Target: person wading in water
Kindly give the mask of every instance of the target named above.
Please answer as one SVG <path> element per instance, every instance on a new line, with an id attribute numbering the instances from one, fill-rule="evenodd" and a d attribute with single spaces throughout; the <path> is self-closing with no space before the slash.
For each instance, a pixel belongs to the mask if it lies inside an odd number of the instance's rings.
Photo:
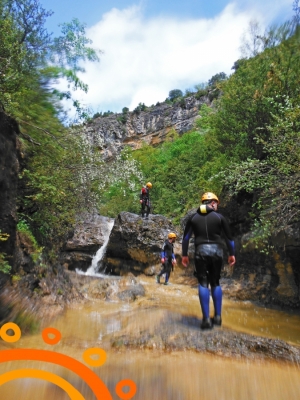
<path id="1" fill-rule="evenodd" d="M 229 225 L 225 217 L 216 212 L 220 201 L 214 193 L 208 192 L 203 194 L 202 199 L 202 203 L 195 214 L 187 221 L 184 232 L 182 243 L 182 263 L 186 268 L 189 263 L 188 252 L 189 241 L 193 233 L 195 237 L 195 270 L 194 274 L 198 280 L 198 293 L 203 317 L 201 325 L 201 329 L 211 329 L 214 325 L 221 326 L 222 322 L 221 314 L 222 308 L 222 291 L 219 280 L 220 280 L 221 270 L 223 266 L 223 251 L 221 234 L 224 234 L 229 254 L 227 263 L 231 266 L 235 264 L 235 245 L 230 230 Z M 209 311 L 210 289 L 214 307 L 214 316 L 211 322 Z"/>
<path id="2" fill-rule="evenodd" d="M 168 238 L 164 243 L 161 253 L 161 262 L 163 267 L 159 274 L 157 275 L 156 276 L 156 282 L 160 284 L 160 278 L 164 273 L 165 275 L 165 280 L 164 284 L 168 286 L 171 271 L 176 263 L 176 260 L 174 252 L 173 245 L 175 242 L 176 238 L 176 234 L 172 232 L 168 234 Z"/>

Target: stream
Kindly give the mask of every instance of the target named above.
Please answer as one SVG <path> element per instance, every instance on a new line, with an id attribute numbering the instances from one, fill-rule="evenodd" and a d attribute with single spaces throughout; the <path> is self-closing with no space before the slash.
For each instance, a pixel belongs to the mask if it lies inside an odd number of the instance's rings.
<path id="1" fill-rule="evenodd" d="M 113 340 L 121 335 L 138 336 L 140 332 L 158 329 L 172 319 L 174 332 L 179 321 L 174 316 L 192 316 L 196 322 L 187 327 L 198 332 L 200 320 L 200 309 L 196 289 L 190 286 L 175 283 L 169 286 L 157 285 L 152 278 L 142 276 L 137 279 L 145 288 L 146 294 L 133 302 L 111 301 L 92 299 L 83 304 L 74 305 L 50 325 L 62 333 L 60 343 L 51 346 L 51 350 L 67 355 L 81 362 L 83 353 L 88 348 L 99 347 L 106 351 L 107 359 L 103 366 L 91 368 L 104 382 L 111 394 L 112 399 L 126 398 L 116 394 L 115 386 L 122 380 L 129 379 L 136 383 L 137 391 L 132 398 L 136 400 L 160 399 L 175 400 L 204 399 L 209 400 L 266 400 L 299 399 L 300 391 L 300 377 L 298 364 L 256 359 L 222 357 L 211 354 L 191 351 L 161 350 L 157 344 L 150 348 L 117 348 L 112 346 Z M 300 315 L 262 308 L 247 302 L 236 302 L 224 299 L 223 330 L 242 332 L 257 336 L 283 340 L 295 346 L 300 345 Z M 52 383 L 30 378 L 21 378 L 0 386 L 1 399 L 13 400 L 18 399 L 31 400 L 70 399 L 69 395 L 62 389 Z M 23 368 L 35 368 L 54 373 L 70 382 L 87 400 L 91 400 L 96 398 L 84 381 L 68 369 L 39 361 L 12 361 L 0 364 L 1 375 L 6 371 Z M 24 336 L 15 344 L 1 342 L 1 349 L 15 348 L 50 349 L 39 334 Z M 208 331 L 204 335 L 211 335 L 213 331 Z"/>

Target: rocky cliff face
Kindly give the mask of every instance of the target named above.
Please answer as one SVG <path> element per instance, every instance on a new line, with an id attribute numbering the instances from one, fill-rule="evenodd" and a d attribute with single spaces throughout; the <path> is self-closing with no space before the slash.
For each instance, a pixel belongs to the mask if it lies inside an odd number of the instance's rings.
<path id="1" fill-rule="evenodd" d="M 2 234 L 9 234 L 7 241 L 0 241 L 0 252 L 6 253 L 8 262 L 12 265 L 14 262 L 16 246 L 16 227 L 17 221 L 16 206 L 18 187 L 19 157 L 19 147 L 18 136 L 19 130 L 16 122 L 4 113 L 0 111 L 0 229 Z"/>
<path id="2" fill-rule="evenodd" d="M 163 142 L 171 129 L 175 129 L 177 133 L 181 134 L 191 129 L 196 118 L 199 118 L 199 110 L 202 104 L 209 104 L 209 99 L 205 96 L 199 99 L 194 96 L 190 96 L 178 103 L 172 104 L 163 103 L 159 105 L 154 106 L 146 111 L 136 112 L 129 112 L 126 114 L 113 114 L 106 117 L 99 117 L 79 128 L 97 148 L 101 151 L 105 159 L 109 160 L 126 145 L 136 149 L 140 147 L 145 143 L 155 146 Z"/>
<path id="3" fill-rule="evenodd" d="M 256 248 L 251 241 L 249 213 L 252 209 L 252 205 L 256 200 L 253 196 L 245 193 L 240 193 L 239 195 L 223 201 L 219 211 L 229 219 L 236 244 L 236 265 L 229 275 L 239 284 L 235 288 L 228 290 L 228 295 L 243 300 L 249 300 L 258 301 L 271 306 L 276 305 L 284 306 L 294 308 L 299 308 L 300 304 L 300 271 L 299 267 L 300 249 L 300 229 L 299 224 L 292 225 L 287 229 L 278 235 L 271 238 L 271 246 L 268 253 L 262 252 L 262 247 Z"/>

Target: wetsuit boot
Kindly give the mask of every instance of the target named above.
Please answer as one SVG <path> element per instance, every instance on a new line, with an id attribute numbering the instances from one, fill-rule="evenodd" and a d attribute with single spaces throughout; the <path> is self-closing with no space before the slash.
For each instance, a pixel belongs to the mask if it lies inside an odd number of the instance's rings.
<path id="1" fill-rule="evenodd" d="M 221 326 L 222 322 L 221 316 L 222 306 L 222 291 L 221 286 L 216 286 L 211 288 L 212 294 L 213 304 L 214 302 L 215 315 L 213 319 L 213 321 L 214 325 L 219 326 Z"/>
<path id="2" fill-rule="evenodd" d="M 211 321 L 209 315 L 209 308 L 210 292 L 208 288 L 204 287 L 199 284 L 198 287 L 198 292 L 203 318 L 201 325 L 201 329 L 211 329 L 212 327 Z"/>
<path id="3" fill-rule="evenodd" d="M 168 285 L 169 283 L 168 282 L 169 278 L 169 274 L 167 272 L 165 275 L 165 280 L 164 285 Z"/>

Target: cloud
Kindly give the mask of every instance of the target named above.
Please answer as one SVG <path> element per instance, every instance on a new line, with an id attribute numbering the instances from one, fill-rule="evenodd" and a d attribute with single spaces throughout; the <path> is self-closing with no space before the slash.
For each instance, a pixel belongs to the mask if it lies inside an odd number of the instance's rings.
<path id="1" fill-rule="evenodd" d="M 223 72 L 230 75 L 232 65 L 240 57 L 239 49 L 241 37 L 251 19 L 257 19 L 263 24 L 269 23 L 264 12 L 266 2 L 270 8 L 270 1 L 260 2 L 244 0 L 242 5 L 230 4 L 218 15 L 210 19 L 187 19 L 160 17 L 145 18 L 142 6 L 134 6 L 121 10 L 115 8 L 103 15 L 101 20 L 95 25 L 87 30 L 88 37 L 92 39 L 94 47 L 103 50 L 100 63 L 89 63 L 85 64 L 86 73 L 81 77 L 89 86 L 89 94 L 77 96 L 80 100 L 95 111 L 111 111 L 120 112 L 125 106 L 132 110 L 141 102 L 149 106 L 159 101 L 164 101 L 170 90 L 175 89 L 185 90 L 192 87 L 196 84 L 207 81 L 216 73 Z M 270 18 L 278 13 L 285 1 L 274 0 L 272 12 L 268 14 Z"/>

